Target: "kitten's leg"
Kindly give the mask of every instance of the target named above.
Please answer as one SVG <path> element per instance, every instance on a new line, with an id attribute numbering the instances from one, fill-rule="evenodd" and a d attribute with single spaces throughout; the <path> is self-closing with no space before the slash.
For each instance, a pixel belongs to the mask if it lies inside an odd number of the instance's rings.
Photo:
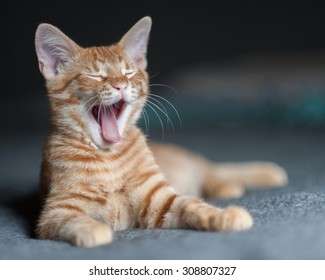
<path id="1" fill-rule="evenodd" d="M 215 207 L 195 198 L 183 196 L 179 196 L 163 217 L 161 223 L 161 227 L 169 228 L 171 227 L 175 228 L 180 227 L 202 230 L 217 231 L 239 231 L 246 230 L 252 227 L 254 221 L 248 211 L 243 208 L 235 206 L 231 206 L 224 209 Z"/>
<path id="2" fill-rule="evenodd" d="M 206 203 L 196 198 L 178 194 L 174 188 L 169 187 L 161 174 L 150 172 L 150 177 L 140 179 L 143 183 L 133 188 L 130 198 L 137 207 L 138 219 L 138 223 L 141 228 L 190 228 L 200 230 L 223 231 L 236 231 L 248 229 L 252 226 L 253 220 L 248 211 L 240 207 L 229 207 L 225 209 L 217 208 Z"/>
<path id="3" fill-rule="evenodd" d="M 56 201 L 54 202 L 45 204 L 44 208 L 40 217 L 38 224 L 37 231 L 39 238 L 44 239 L 49 239 L 65 241 L 70 243 L 76 246 L 91 247 L 106 244 L 111 242 L 113 238 L 113 231 L 111 227 L 94 219 L 87 215 L 85 211 L 86 207 L 81 206 L 85 203 L 61 201 Z"/>
<path id="4" fill-rule="evenodd" d="M 261 188 L 278 187 L 287 184 L 288 178 L 285 170 L 276 164 L 271 162 L 248 162 L 244 163 L 238 163 L 220 164 L 216 164 L 213 171 L 216 177 L 217 177 L 222 181 L 234 181 L 239 182 L 250 188 Z"/>
<path id="5" fill-rule="evenodd" d="M 238 182 L 227 181 L 223 182 L 218 180 L 212 180 L 210 179 L 209 181 L 205 181 L 202 186 L 203 190 L 202 191 L 204 196 L 206 196 L 210 198 L 219 199 L 230 199 L 239 198 L 243 196 L 245 192 L 245 187 L 242 183 Z"/>
<path id="6" fill-rule="evenodd" d="M 244 194 L 245 189 L 254 188 L 270 188 L 283 186 L 288 182 L 286 171 L 276 164 L 269 162 L 255 162 L 223 164 L 217 164 L 206 162 L 204 166 L 205 177 L 203 183 L 203 191 L 208 197 L 217 198 L 234 198 L 239 197 Z"/>

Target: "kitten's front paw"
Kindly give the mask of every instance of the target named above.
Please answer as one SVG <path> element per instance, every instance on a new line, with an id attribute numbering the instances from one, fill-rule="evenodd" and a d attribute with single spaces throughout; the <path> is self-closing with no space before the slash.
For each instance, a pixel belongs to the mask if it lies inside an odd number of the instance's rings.
<path id="1" fill-rule="evenodd" d="M 89 225 L 80 227 L 73 235 L 70 241 L 73 245 L 83 247 L 91 247 L 103 245 L 107 244 L 112 242 L 113 238 L 113 230 L 107 225 L 102 223 L 96 222 L 97 223 L 93 223 L 90 227 Z"/>
<path id="2" fill-rule="evenodd" d="M 215 218 L 213 223 L 215 228 L 219 231 L 239 231 L 246 230 L 252 227 L 253 223 L 253 219 L 247 210 L 244 209 L 244 208 L 232 206 L 225 209 L 217 216 Z"/>
<path id="3" fill-rule="evenodd" d="M 200 230 L 219 231 L 239 231 L 246 230 L 252 227 L 253 223 L 253 219 L 249 212 L 243 208 L 234 206 L 229 207 L 225 209 L 216 208 L 210 205 L 194 203 L 188 207 L 185 212 L 186 214 L 185 223 L 188 227 L 193 228 Z"/>

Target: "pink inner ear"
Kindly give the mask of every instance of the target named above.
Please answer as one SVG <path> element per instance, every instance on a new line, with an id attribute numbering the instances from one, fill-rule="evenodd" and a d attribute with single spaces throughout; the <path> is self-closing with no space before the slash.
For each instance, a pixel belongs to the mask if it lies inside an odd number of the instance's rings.
<path id="1" fill-rule="evenodd" d="M 135 57 L 135 61 L 137 65 L 142 65 L 144 61 L 144 58 L 141 56 L 137 57 Z"/>
<path id="2" fill-rule="evenodd" d="M 40 61 L 39 62 L 39 68 L 41 73 L 43 73 L 44 64 Z"/>
<path id="3" fill-rule="evenodd" d="M 61 51 L 65 49 L 59 46 L 47 44 L 43 44 L 42 47 L 42 49 L 44 53 L 44 61 L 43 61 L 48 69 L 48 71 L 52 72 L 55 76 L 56 75 L 58 74 L 57 65 L 65 61 L 63 59 L 63 54 L 65 54 Z"/>
<path id="4" fill-rule="evenodd" d="M 146 47 L 147 49 L 146 43 L 147 39 L 144 32 L 139 33 L 136 37 L 132 37 L 126 42 L 125 49 L 129 54 L 132 58 L 136 65 L 140 68 L 144 69 L 146 66 Z"/>

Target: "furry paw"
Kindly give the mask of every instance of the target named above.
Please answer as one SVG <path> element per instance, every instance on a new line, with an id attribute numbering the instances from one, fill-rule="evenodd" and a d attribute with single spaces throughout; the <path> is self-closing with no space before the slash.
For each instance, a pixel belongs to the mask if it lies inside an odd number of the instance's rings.
<path id="1" fill-rule="evenodd" d="M 260 163 L 260 166 L 257 166 L 256 169 L 257 170 L 255 176 L 256 176 L 256 180 L 252 182 L 251 183 L 252 186 L 258 185 L 261 187 L 278 187 L 286 185 L 288 181 L 288 177 L 286 171 L 281 167 L 275 164 L 271 163 Z"/>
<path id="2" fill-rule="evenodd" d="M 232 206 L 234 207 L 229 207 L 225 209 L 217 216 L 215 218 L 213 221 L 213 227 L 219 231 L 239 231 L 246 230 L 252 227 L 253 223 L 253 220 L 251 216 L 248 212 L 248 211 L 243 208 L 239 207 L 236 207 Z"/>
<path id="3" fill-rule="evenodd" d="M 83 247 L 92 247 L 107 244 L 113 241 L 113 231 L 108 225 L 104 224 L 94 221 L 95 222 L 91 225 L 83 225 L 79 228 L 77 230 L 76 228 L 69 241 L 73 244 L 73 245 Z"/>
<path id="4" fill-rule="evenodd" d="M 185 225 L 190 228 L 193 228 L 198 230 L 219 231 L 239 231 L 246 230 L 252 227 L 253 223 L 253 219 L 247 210 L 243 208 L 234 206 L 223 209 L 217 208 L 202 202 L 195 202 L 190 204 L 189 204 L 184 213 Z"/>

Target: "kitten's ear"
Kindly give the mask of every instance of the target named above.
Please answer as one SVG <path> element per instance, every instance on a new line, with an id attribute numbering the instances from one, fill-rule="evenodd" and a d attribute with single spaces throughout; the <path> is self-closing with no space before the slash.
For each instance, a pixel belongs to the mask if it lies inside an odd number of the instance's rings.
<path id="1" fill-rule="evenodd" d="M 69 38 L 62 32 L 57 28 L 49 24 L 40 24 L 37 29 L 35 36 L 35 44 L 39 65 L 40 70 L 43 75 L 46 79 L 51 79 L 55 77 L 62 69 L 63 71 L 65 65 L 71 61 L 76 54 L 79 48 L 79 46 Z"/>
<path id="2" fill-rule="evenodd" d="M 138 21 L 122 38 L 119 43 L 123 48 L 127 54 L 131 57 L 137 66 L 141 69 L 145 69 L 147 65 L 147 61 L 146 57 L 148 41 L 152 22 L 151 18 L 147 16 Z"/>

